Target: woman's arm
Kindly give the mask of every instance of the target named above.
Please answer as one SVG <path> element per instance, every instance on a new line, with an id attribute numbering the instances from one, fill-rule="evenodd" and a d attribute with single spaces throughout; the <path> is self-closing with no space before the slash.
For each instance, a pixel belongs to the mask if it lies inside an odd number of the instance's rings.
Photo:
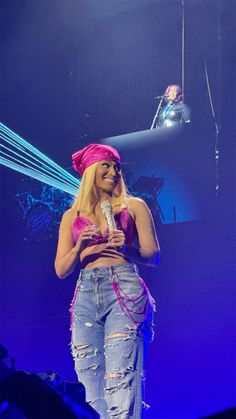
<path id="1" fill-rule="evenodd" d="M 81 252 L 85 248 L 86 244 L 92 237 L 96 233 L 97 229 L 92 226 L 86 227 L 85 228 L 80 235 L 79 239 L 75 245 L 71 233 L 71 228 L 74 217 L 72 211 L 68 209 L 63 216 L 60 226 L 58 243 L 56 256 L 55 261 L 55 269 L 57 276 L 61 279 L 65 278 L 72 273 L 76 265 L 79 261 Z"/>
<path id="2" fill-rule="evenodd" d="M 155 266 L 160 262 L 160 248 L 159 243 L 157 238 L 154 224 L 152 216 L 150 211 L 146 204 L 143 200 L 136 198 L 130 198 L 130 208 L 134 215 L 136 227 L 137 229 L 140 248 L 138 249 L 131 247 L 127 247 L 126 254 L 129 257 L 139 263 Z"/>
<path id="3" fill-rule="evenodd" d="M 183 104 L 182 119 L 184 123 L 190 123 L 191 121 L 191 111 L 189 107 L 183 102 Z"/>

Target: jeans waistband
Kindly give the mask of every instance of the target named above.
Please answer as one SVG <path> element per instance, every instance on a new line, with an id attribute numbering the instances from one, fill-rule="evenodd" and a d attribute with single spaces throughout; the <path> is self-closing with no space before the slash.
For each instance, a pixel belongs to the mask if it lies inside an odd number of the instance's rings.
<path id="1" fill-rule="evenodd" d="M 134 272 L 138 274 L 139 273 L 138 269 L 136 265 L 131 263 L 125 263 L 123 264 L 105 266 L 90 268 L 85 268 L 80 270 L 80 277 L 81 275 L 83 276 L 89 274 L 89 275 L 93 274 L 110 275 L 114 275 L 119 273 L 120 272 Z"/>

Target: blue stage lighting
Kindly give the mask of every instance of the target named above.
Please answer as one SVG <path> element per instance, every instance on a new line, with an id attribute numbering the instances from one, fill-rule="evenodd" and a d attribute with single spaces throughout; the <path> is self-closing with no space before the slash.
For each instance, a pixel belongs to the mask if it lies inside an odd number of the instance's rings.
<path id="1" fill-rule="evenodd" d="M 80 185 L 80 181 L 33 146 L 31 144 L 15 133 L 2 123 L 0 123 L 1 152 L 0 153 L 0 163 L 10 168 L 40 181 L 74 196 L 77 194 Z"/>

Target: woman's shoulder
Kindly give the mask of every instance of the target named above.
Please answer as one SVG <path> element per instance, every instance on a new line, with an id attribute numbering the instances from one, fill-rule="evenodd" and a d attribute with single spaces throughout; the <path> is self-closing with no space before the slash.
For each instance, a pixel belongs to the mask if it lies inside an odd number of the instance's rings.
<path id="1" fill-rule="evenodd" d="M 77 215 L 76 211 L 72 208 L 67 209 L 63 215 L 62 219 L 61 224 L 70 225 L 73 223 Z"/>
<path id="2" fill-rule="evenodd" d="M 146 209 L 148 208 L 147 205 L 143 199 L 136 197 L 128 197 L 127 200 L 127 204 L 129 208 L 132 212 L 136 213 L 137 210 Z"/>

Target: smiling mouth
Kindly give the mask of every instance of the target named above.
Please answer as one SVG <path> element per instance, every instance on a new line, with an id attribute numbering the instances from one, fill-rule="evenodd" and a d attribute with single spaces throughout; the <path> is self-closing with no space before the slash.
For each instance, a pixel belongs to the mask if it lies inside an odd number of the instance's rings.
<path id="1" fill-rule="evenodd" d="M 113 185 L 116 183 L 116 178 L 104 177 L 103 178 L 103 179 L 105 182 L 110 184 Z"/>
<path id="2" fill-rule="evenodd" d="M 111 184 L 115 183 L 115 179 L 113 178 L 108 178 L 104 177 L 103 180 L 109 183 L 113 183 Z"/>

